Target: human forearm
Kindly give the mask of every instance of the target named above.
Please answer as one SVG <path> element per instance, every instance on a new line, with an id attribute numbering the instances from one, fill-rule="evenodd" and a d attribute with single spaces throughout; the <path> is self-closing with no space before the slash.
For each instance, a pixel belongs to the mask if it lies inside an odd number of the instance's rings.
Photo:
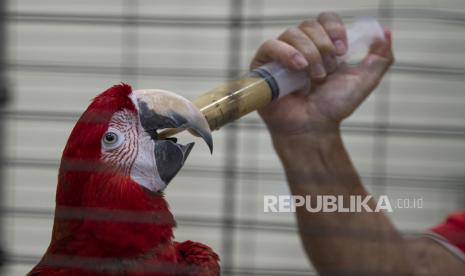
<path id="1" fill-rule="evenodd" d="M 368 53 L 360 63 L 354 66 L 338 65 L 334 62 L 347 51 L 347 39 L 345 26 L 340 16 L 332 12 L 321 13 L 315 20 L 306 20 L 282 33 L 278 38 L 269 40 L 261 45 L 251 65 L 253 69 L 274 59 L 292 70 L 305 70 L 311 83 L 307 88 L 282 98 L 263 108 L 259 112 L 272 135 L 275 147 L 283 163 L 292 193 L 297 196 L 308 196 L 329 195 L 333 200 L 335 195 L 346 203 L 351 196 L 368 197 L 346 151 L 339 133 L 338 124 L 351 115 L 374 90 L 394 61 L 391 32 L 385 27 L 383 39 L 373 41 Z M 306 252 L 320 273 L 326 275 L 464 275 L 462 261 L 452 255 L 437 243 L 422 239 L 410 241 L 402 238 L 385 214 L 378 212 L 368 212 L 363 209 L 359 212 L 308 212 L 304 206 L 297 209 L 299 228 Z M 373 209 L 374 200 L 367 203 Z"/>
<path id="2" fill-rule="evenodd" d="M 350 212 L 346 213 L 336 212 L 310 212 L 301 206 L 297 211 L 297 217 L 301 236 L 307 253 L 314 265 L 321 274 L 328 274 L 344 272 L 348 274 L 362 275 L 364 273 L 373 274 L 408 275 L 412 270 L 406 254 L 405 242 L 384 213 L 380 212 L 367 212 L 363 209 L 359 212 Z M 365 197 L 369 194 L 364 189 L 345 149 L 337 125 L 296 135 L 273 135 L 273 142 L 285 169 L 290 189 L 293 195 L 304 196 L 309 196 L 314 199 L 318 196 L 325 195 L 340 196 L 346 204 L 351 196 L 358 196 Z M 371 199 L 368 204 L 371 209 L 375 209 L 375 202 Z"/>

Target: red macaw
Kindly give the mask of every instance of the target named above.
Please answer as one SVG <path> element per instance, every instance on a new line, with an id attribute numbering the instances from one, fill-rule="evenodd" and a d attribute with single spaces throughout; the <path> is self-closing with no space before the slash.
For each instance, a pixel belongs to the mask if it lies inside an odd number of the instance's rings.
<path id="1" fill-rule="evenodd" d="M 207 121 L 191 102 L 173 93 L 160 90 L 141 90 L 133 91 L 129 85 L 121 84 L 112 87 L 95 98 L 76 124 L 65 147 L 60 165 L 56 198 L 55 218 L 51 242 L 45 254 L 39 263 L 28 275 L 128 275 L 132 276 L 153 275 L 200 275 L 211 276 L 220 274 L 219 259 L 209 246 L 190 241 L 180 243 L 173 241 L 173 228 L 176 222 L 163 195 L 163 190 L 182 167 L 194 143 L 180 145 L 175 138 L 163 140 L 158 139 L 157 130 L 168 128 L 186 128 L 203 138 L 212 151 L 212 138 Z"/>

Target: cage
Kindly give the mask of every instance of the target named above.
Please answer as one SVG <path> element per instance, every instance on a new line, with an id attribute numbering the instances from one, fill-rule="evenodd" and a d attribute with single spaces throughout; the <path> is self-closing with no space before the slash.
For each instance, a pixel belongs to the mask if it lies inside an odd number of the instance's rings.
<path id="1" fill-rule="evenodd" d="M 352 158 L 368 190 L 375 195 L 384 194 L 394 198 L 409 196 L 423 199 L 423 208 L 399 210 L 388 215 L 403 233 L 420 233 L 443 220 L 446 214 L 464 207 L 465 203 L 465 20 L 465 2 L 453 0 L 441 1 L 389 0 L 319 1 L 237 0 L 159 1 L 137 0 L 66 1 L 50 0 L 2 0 L 1 52 L 2 93 L 1 98 L 1 221 L 0 244 L 4 252 L 2 272 L 6 275 L 24 275 L 36 264 L 49 244 L 52 225 L 57 172 L 61 152 L 73 125 L 92 97 L 112 85 L 124 81 L 138 88 L 165 88 L 191 99 L 213 87 L 247 72 L 250 60 L 261 43 L 304 19 L 314 17 L 321 11 L 335 10 L 348 22 L 361 15 L 374 16 L 393 30 L 396 62 L 382 83 L 354 115 L 343 124 L 343 136 Z M 214 133 L 215 151 L 213 155 L 200 145 L 191 155 L 185 167 L 165 193 L 178 224 L 175 234 L 178 240 L 198 240 L 213 247 L 221 255 L 223 275 L 316 275 L 300 244 L 293 214 L 263 213 L 263 196 L 269 194 L 288 194 L 285 177 L 279 160 L 274 152 L 267 130 L 256 114 L 252 114 Z"/>

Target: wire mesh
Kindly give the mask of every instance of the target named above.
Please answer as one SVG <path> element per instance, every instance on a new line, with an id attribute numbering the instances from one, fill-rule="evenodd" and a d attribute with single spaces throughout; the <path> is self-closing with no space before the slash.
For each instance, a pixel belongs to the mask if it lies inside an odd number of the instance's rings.
<path id="1" fill-rule="evenodd" d="M 397 61 L 381 86 L 353 117 L 343 125 L 344 138 L 364 182 L 373 194 L 414 195 L 423 197 L 426 205 L 422 210 L 395 212 L 391 217 L 404 234 L 417 234 L 440 221 L 448 212 L 464 207 L 465 153 L 464 35 L 465 7 L 460 1 L 351 1 L 350 5 L 341 1 L 322 3 L 303 1 L 222 0 L 182 1 L 75 1 L 65 4 L 58 0 L 36 1 L 1 1 L 7 8 L 2 17 L 8 40 L 1 39 L 6 54 L 0 54 L 0 71 L 8 81 L 1 80 L 12 93 L 12 101 L 0 112 L 0 122 L 4 122 L 2 142 L 5 157 L 1 167 L 4 176 L 1 214 L 5 231 L 0 232 L 0 240 L 6 249 L 5 275 L 23 275 L 37 262 L 48 245 L 52 223 L 57 169 L 61 151 L 72 126 L 91 98 L 112 84 L 125 81 L 138 88 L 165 88 L 193 98 L 214 86 L 245 73 L 251 57 L 261 42 L 306 18 L 315 17 L 321 10 L 336 10 L 347 22 L 360 15 L 374 15 L 393 29 Z M 300 246 L 292 214 L 263 214 L 263 194 L 288 194 L 280 164 L 274 153 L 265 128 L 255 113 L 215 133 L 215 153 L 210 157 L 204 148 L 199 148 L 167 191 L 167 198 L 178 221 L 177 240 L 194 239 L 210 245 L 221 255 L 223 275 L 315 275 Z M 332 232 L 314 225 L 310 231 L 327 234 Z M 337 235 L 348 235 L 347 231 L 338 230 Z"/>

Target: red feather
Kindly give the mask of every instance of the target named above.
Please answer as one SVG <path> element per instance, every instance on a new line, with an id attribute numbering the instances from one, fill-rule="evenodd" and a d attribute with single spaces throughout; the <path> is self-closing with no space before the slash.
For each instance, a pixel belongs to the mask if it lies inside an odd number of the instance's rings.
<path id="1" fill-rule="evenodd" d="M 220 274 L 220 269 L 218 264 L 219 258 L 217 254 L 209 247 L 200 243 L 194 242 L 189 240 L 181 243 L 175 243 L 177 251 L 179 254 L 178 259 L 180 263 L 194 267 L 191 275 L 195 275 L 214 276 Z"/>
<path id="2" fill-rule="evenodd" d="M 207 246 L 189 241 L 182 243 L 177 243 L 172 240 L 175 221 L 164 198 L 162 193 L 153 193 L 143 188 L 132 180 L 128 175 L 124 175 L 107 167 L 100 161 L 101 149 L 101 138 L 107 129 L 110 119 L 115 112 L 125 109 L 134 112 L 138 112 L 129 97 L 132 90 L 129 85 L 121 84 L 112 87 L 95 98 L 74 127 L 63 153 L 59 174 L 56 201 L 55 219 L 51 243 L 46 253 L 40 262 L 28 275 L 128 275 L 132 276 L 153 275 L 219 275 L 218 256 Z"/>

